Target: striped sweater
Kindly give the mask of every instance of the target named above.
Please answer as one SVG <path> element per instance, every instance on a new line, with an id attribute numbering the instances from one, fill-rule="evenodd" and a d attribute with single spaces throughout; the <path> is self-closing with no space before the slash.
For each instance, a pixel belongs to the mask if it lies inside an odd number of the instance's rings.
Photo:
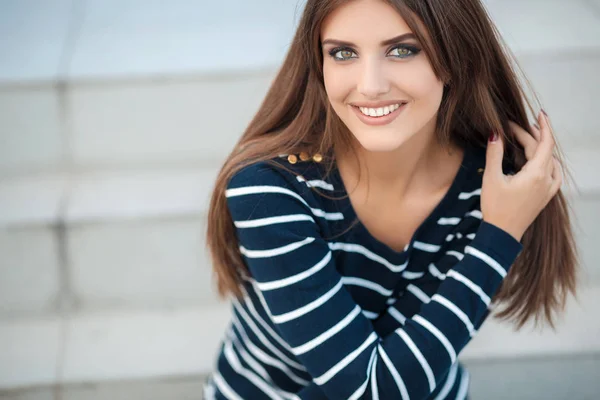
<path id="1" fill-rule="evenodd" d="M 376 239 L 357 219 L 337 168 L 325 177 L 324 166 L 311 161 L 291 165 L 280 159 L 254 164 L 241 170 L 230 180 L 226 194 L 229 209 L 236 228 L 238 245 L 249 272 L 243 276 L 243 298 L 233 300 L 232 321 L 224 337 L 215 367 L 205 387 L 206 399 L 463 399 L 467 397 L 469 376 L 456 357 L 477 331 L 489 313 L 491 300 L 522 248 L 521 244 L 505 231 L 482 220 L 480 196 L 486 149 L 467 146 L 461 167 L 446 195 L 417 230 L 402 252 L 396 251 Z"/>

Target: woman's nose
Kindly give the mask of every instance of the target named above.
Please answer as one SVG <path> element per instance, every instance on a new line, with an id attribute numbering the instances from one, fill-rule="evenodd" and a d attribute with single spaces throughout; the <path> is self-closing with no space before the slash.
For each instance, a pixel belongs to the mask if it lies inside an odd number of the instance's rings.
<path id="1" fill-rule="evenodd" d="M 390 87 L 390 83 L 384 73 L 381 63 L 376 60 L 366 60 L 361 68 L 357 91 L 368 98 L 376 98 L 388 92 Z"/>

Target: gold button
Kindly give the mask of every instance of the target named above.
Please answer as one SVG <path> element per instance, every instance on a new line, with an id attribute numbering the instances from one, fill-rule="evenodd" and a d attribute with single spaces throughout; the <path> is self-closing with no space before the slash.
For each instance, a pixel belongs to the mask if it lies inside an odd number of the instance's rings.
<path id="1" fill-rule="evenodd" d="M 314 157 L 312 157 L 315 162 L 319 163 L 321 162 L 323 158 L 321 154 L 317 153 L 312 156 Z"/>
<path id="2" fill-rule="evenodd" d="M 310 156 L 305 152 L 301 152 L 299 156 L 300 156 L 300 160 L 302 161 L 306 161 L 310 159 Z"/>
<path id="3" fill-rule="evenodd" d="M 287 159 L 290 164 L 296 164 L 298 160 L 296 155 L 291 154 L 291 155 L 288 156 Z"/>
<path id="4" fill-rule="evenodd" d="M 480 168 L 476 171 L 480 174 L 483 174 L 484 170 L 484 168 Z"/>

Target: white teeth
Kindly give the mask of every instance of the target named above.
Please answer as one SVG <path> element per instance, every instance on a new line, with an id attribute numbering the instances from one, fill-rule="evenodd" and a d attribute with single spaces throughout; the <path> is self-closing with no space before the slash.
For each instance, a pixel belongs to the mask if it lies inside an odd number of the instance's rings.
<path id="1" fill-rule="evenodd" d="M 387 106 L 380 108 L 371 108 L 359 107 L 360 111 L 364 114 L 373 117 L 378 117 L 386 115 L 398 109 L 401 105 L 402 104 L 395 104 L 393 105 Z"/>

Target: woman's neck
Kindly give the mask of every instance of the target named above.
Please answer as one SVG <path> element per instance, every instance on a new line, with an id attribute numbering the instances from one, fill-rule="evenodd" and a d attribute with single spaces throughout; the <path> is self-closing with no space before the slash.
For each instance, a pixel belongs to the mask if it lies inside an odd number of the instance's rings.
<path id="1" fill-rule="evenodd" d="M 361 193 L 365 196 L 388 199 L 394 201 L 403 200 L 415 195 L 425 195 L 447 189 L 452 182 L 459 164 L 462 160 L 463 151 L 459 146 L 452 144 L 447 148 L 443 147 L 438 141 L 434 134 L 429 135 L 414 136 L 400 147 L 391 152 L 374 152 L 368 151 L 358 144 L 354 146 L 356 157 L 349 151 L 344 151 L 336 155 L 336 163 L 348 192 Z"/>

